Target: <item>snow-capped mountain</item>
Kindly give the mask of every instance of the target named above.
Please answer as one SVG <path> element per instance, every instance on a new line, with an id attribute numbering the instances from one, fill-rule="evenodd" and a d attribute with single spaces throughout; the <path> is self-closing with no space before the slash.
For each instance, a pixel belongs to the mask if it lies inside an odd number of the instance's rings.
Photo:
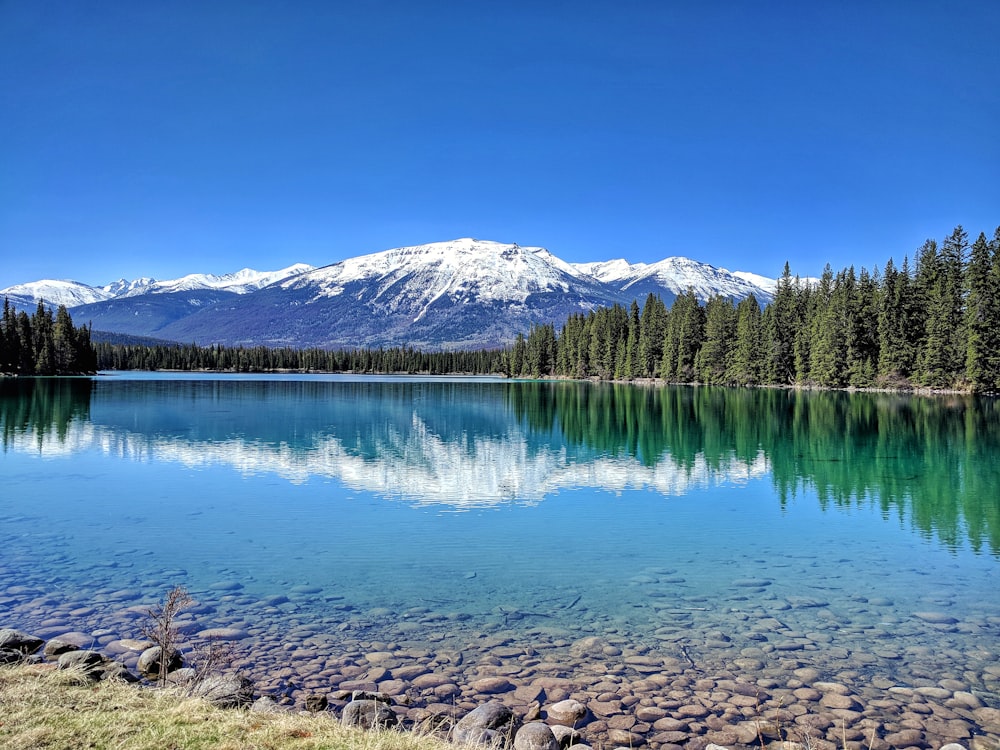
<path id="1" fill-rule="evenodd" d="M 40 299 L 52 306 L 65 305 L 69 308 L 115 299 L 150 294 L 166 294 L 185 291 L 208 290 L 218 290 L 241 294 L 247 294 L 268 285 L 314 268 L 306 264 L 297 264 L 274 271 L 258 271 L 246 268 L 236 272 L 222 275 L 206 274 L 190 274 L 177 279 L 158 281 L 150 276 L 131 280 L 120 279 L 104 286 L 92 286 L 69 280 L 45 280 L 16 285 L 0 290 L 0 297 L 8 297 L 15 306 L 22 307 L 35 306 Z"/>
<path id="2" fill-rule="evenodd" d="M 763 302 L 774 296 L 760 283 L 756 283 L 741 274 L 682 257 L 671 257 L 652 264 L 629 264 L 623 260 L 584 265 L 582 269 L 604 282 L 616 286 L 629 297 L 636 298 L 640 301 L 650 293 L 668 297 L 667 301 L 691 289 L 699 300 L 703 301 L 714 295 L 721 295 L 739 300 L 753 294 L 760 302 L 764 291 Z M 756 277 L 766 282 L 766 277 Z"/>
<path id="3" fill-rule="evenodd" d="M 31 306 L 41 297 L 51 304 L 67 304 L 75 318 L 92 323 L 96 330 L 204 344 L 296 346 L 339 348 L 405 345 L 428 349 L 504 346 L 536 324 L 552 323 L 560 327 L 570 314 L 617 303 L 643 302 L 649 293 L 658 294 L 667 304 L 690 287 L 701 301 L 718 294 L 739 299 L 752 295 L 763 305 L 773 294 L 761 283 L 704 263 L 675 257 L 652 264 L 630 264 L 625 259 L 572 265 L 539 247 L 464 238 L 455 240 L 398 248 L 351 258 L 318 269 L 301 263 L 275 272 L 244 270 L 227 275 L 195 274 L 164 282 L 146 278 L 94 287 L 68 282 L 37 282 L 20 286 L 15 304 L 29 296 Z M 73 285 L 77 297 L 35 295 L 64 288 L 53 284 Z M 0 292 L 10 297 L 15 287 Z"/>
<path id="4" fill-rule="evenodd" d="M 275 271 L 258 271 L 248 268 L 232 273 L 222 275 L 206 274 L 189 274 L 177 279 L 160 281 L 146 277 L 129 282 L 122 279 L 102 288 L 110 293 L 110 298 L 136 296 L 144 294 L 164 294 L 207 289 L 227 291 L 237 294 L 246 294 L 260 289 L 270 284 L 315 269 L 308 264 L 295 264 L 286 268 Z"/>
<path id="5" fill-rule="evenodd" d="M 0 291 L 0 297 L 7 297 L 16 308 L 26 309 L 35 307 L 39 299 L 56 306 L 65 305 L 69 308 L 101 301 L 108 299 L 112 296 L 100 288 L 69 280 L 43 280 L 14 285 Z"/>

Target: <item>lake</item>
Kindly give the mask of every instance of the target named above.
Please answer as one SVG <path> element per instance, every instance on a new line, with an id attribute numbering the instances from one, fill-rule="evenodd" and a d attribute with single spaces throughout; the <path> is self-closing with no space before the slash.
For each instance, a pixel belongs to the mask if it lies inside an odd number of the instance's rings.
<path id="1" fill-rule="evenodd" d="M 309 693 L 365 688 L 393 694 L 402 718 L 414 722 L 498 699 L 524 712 L 572 697 L 591 707 L 580 731 L 589 743 L 660 746 L 753 745 L 781 737 L 821 750 L 937 746 L 948 741 L 995 750 L 1000 740 L 1000 409 L 996 400 L 969 397 L 508 381 L 484 378 L 110 374 L 91 379 L 5 379 L 0 382 L 0 623 L 48 637 L 76 631 L 133 667 L 138 655 L 122 639 L 139 637 L 145 613 L 173 585 L 183 585 L 198 602 L 179 621 L 187 647 L 215 633 L 233 648 L 232 662 L 256 680 L 259 691 L 299 705 Z"/>

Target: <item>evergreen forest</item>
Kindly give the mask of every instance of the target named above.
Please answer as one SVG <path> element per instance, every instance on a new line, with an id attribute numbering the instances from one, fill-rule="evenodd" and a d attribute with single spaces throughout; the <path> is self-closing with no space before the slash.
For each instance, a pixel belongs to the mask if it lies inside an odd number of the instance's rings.
<path id="1" fill-rule="evenodd" d="M 97 369 L 97 357 L 91 342 L 91 332 L 88 326 L 75 327 L 66 307 L 62 304 L 54 314 L 50 308 L 40 301 L 35 312 L 30 316 L 24 311 L 15 312 L 9 301 L 5 299 L 0 326 L 0 374 L 17 375 L 61 375 L 94 373 Z"/>
<path id="2" fill-rule="evenodd" d="M 787 262 L 772 301 L 763 307 L 751 296 L 738 302 L 715 296 L 702 305 L 691 291 L 679 295 L 668 309 L 656 295 L 648 295 L 643 305 L 613 306 L 571 316 L 557 336 L 554 326 L 538 325 L 506 352 L 505 372 L 514 376 L 558 376 L 620 380 L 655 378 L 668 382 L 728 385 L 793 385 L 838 388 L 898 388 L 921 387 L 992 392 L 1000 391 L 1000 227 L 989 241 L 982 232 L 971 246 L 961 225 L 940 244 L 930 239 L 919 249 L 912 268 L 907 258 L 898 268 L 890 258 L 882 271 L 848 268 L 835 273 L 828 265 L 818 282 L 806 283 L 792 275 Z"/>

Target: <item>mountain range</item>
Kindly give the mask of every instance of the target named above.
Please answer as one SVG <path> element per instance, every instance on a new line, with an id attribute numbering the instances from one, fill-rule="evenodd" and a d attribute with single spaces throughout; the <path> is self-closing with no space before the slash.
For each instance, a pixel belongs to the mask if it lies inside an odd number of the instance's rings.
<path id="1" fill-rule="evenodd" d="M 643 302 L 650 293 L 659 295 L 668 306 L 677 295 L 691 289 L 702 302 L 715 294 L 739 300 L 753 294 L 762 305 L 772 298 L 775 280 L 753 274 L 729 271 L 682 257 L 671 257 L 652 264 L 631 264 L 624 260 L 571 264 L 540 248 L 465 238 L 362 255 L 319 268 L 299 263 L 270 273 L 246 269 L 227 275 L 193 274 L 167 281 L 143 278 L 95 287 L 73 281 L 46 280 L 20 284 L 0 291 L 16 307 L 30 310 L 41 300 L 53 305 L 65 304 L 76 322 L 92 324 L 94 330 L 199 344 L 252 345 L 335 348 L 406 346 L 430 350 L 504 346 L 535 324 L 552 323 L 560 327 L 570 314 L 616 303 Z"/>

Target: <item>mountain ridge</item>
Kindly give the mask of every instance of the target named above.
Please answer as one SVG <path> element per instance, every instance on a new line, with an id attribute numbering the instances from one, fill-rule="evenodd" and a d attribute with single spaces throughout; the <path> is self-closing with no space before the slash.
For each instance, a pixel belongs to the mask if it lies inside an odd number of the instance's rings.
<path id="1" fill-rule="evenodd" d="M 94 287 L 77 282 L 42 280 L 0 290 L 15 306 L 28 307 L 42 299 L 51 304 L 66 304 L 73 315 L 100 330 L 202 344 L 253 345 L 341 348 L 407 345 L 427 349 L 503 347 L 538 323 L 560 325 L 573 313 L 637 299 L 641 304 L 649 293 L 660 295 L 667 304 L 689 288 L 702 301 L 716 294 L 739 300 L 753 294 L 762 305 L 771 299 L 773 293 L 755 280 L 771 281 L 755 274 L 738 274 L 687 258 L 671 257 L 655 263 L 630 263 L 623 259 L 591 263 L 568 263 L 544 248 L 470 238 L 396 248 L 353 257 L 320 267 L 298 264 L 271 272 L 246 268 L 228 275 L 192 274 L 166 281 L 144 278 Z"/>

